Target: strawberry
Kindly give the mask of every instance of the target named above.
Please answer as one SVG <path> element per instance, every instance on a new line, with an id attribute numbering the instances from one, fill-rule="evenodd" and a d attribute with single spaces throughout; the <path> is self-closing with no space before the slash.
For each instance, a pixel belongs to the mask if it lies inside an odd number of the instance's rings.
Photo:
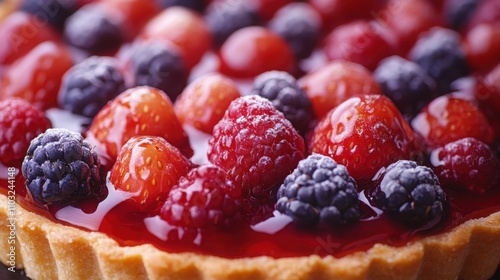
<path id="1" fill-rule="evenodd" d="M 210 74 L 201 77 L 192 82 L 182 93 L 174 105 L 175 110 L 180 121 L 184 124 L 189 124 L 202 131 L 208 133 L 212 133 L 213 127 L 220 121 L 229 105 L 232 101 L 240 96 L 240 92 L 233 81 L 220 74 Z"/>
<path id="2" fill-rule="evenodd" d="M 2 86 L 0 89 L 0 99 L 11 97 L 19 97 L 25 99 L 38 108 L 42 109 L 46 109 L 57 106 L 57 97 L 62 78 L 64 74 L 73 64 L 71 56 L 67 49 L 62 45 L 51 42 L 44 42 L 38 45 L 25 56 L 16 61 L 7 71 L 1 82 Z"/>
<path id="3" fill-rule="evenodd" d="M 17 98 L 9 98 L 4 100 L 0 101 L 0 163 L 9 166 L 15 166 L 19 168 L 31 141 L 42 132 L 51 127 L 51 123 L 44 113 L 24 100 Z"/>
<path id="4" fill-rule="evenodd" d="M 142 86 L 129 89 L 122 93 L 110 102 L 95 116 L 87 134 L 89 141 L 93 142 L 98 148 L 102 147 L 102 150 L 98 152 L 102 162 L 106 165 L 113 163 L 123 145 L 133 136 L 142 135 L 159 136 L 164 138 L 171 144 L 179 148 L 184 155 L 188 157 L 192 156 L 193 152 L 190 146 L 188 138 L 174 112 L 173 106 L 170 100 L 165 93 L 157 89 L 146 86 Z"/>
<path id="5" fill-rule="evenodd" d="M 181 177 L 186 175 L 190 167 L 189 161 L 182 155 L 178 149 L 168 143 L 164 138 L 156 136 L 136 136 L 128 140 L 121 150 L 110 174 L 110 181 L 114 185 L 115 189 L 125 191 L 134 195 L 131 198 L 140 211 L 152 211 L 160 206 L 162 201 L 166 198 L 171 188 L 176 185 Z"/>
<path id="6" fill-rule="evenodd" d="M 364 95 L 348 99 L 332 110 L 319 122 L 313 133 L 309 148 L 312 153 L 318 153 L 332 157 L 338 163 L 346 166 L 350 174 L 357 182 L 361 188 L 366 187 L 379 169 L 401 159 L 409 159 L 416 155 L 418 151 L 415 147 L 415 138 L 410 126 L 388 97 L 381 95 Z"/>
<path id="7" fill-rule="evenodd" d="M 494 140 L 494 136 L 493 129 L 489 123 L 484 113 L 474 104 L 470 101 L 449 95 L 445 95 L 437 98 L 430 102 L 412 121 L 412 126 L 415 132 L 419 134 L 423 139 L 427 147 L 431 149 L 446 145 L 448 143 L 467 137 L 473 137 L 489 145 L 493 144 Z"/>

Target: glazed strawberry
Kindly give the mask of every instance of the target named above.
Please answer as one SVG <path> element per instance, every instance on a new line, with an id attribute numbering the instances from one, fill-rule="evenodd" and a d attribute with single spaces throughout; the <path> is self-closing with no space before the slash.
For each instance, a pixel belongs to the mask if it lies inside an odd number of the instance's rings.
<path id="1" fill-rule="evenodd" d="M 305 147 L 303 138 L 297 132 L 289 121 L 284 118 L 283 114 L 275 109 L 270 101 L 260 96 L 251 95 L 237 98 L 230 105 L 221 121 L 214 127 L 213 136 L 209 142 L 208 159 L 214 164 L 226 171 L 236 184 L 241 186 L 247 210 L 253 214 L 258 211 L 272 210 L 277 189 L 284 179 L 296 166 L 300 160 L 304 158 Z"/>
<path id="2" fill-rule="evenodd" d="M 442 147 L 433 150 L 430 157 L 433 168 L 442 185 L 449 188 L 463 189 L 474 192 L 485 192 L 496 184 L 500 178 L 500 167 L 498 159 L 495 154 L 488 145 L 474 138 L 467 137 L 447 144 Z"/>
<path id="3" fill-rule="evenodd" d="M 111 101 L 95 116 L 87 134 L 88 138 L 101 150 L 99 154 L 102 158 L 101 159 L 106 165 L 114 162 L 121 148 L 128 140 L 134 136 L 140 135 L 161 136 L 171 144 L 177 147 L 185 156 L 190 157 L 193 153 L 188 138 L 174 112 L 173 106 L 169 98 L 160 90 L 146 86 L 130 88 Z"/>
<path id="4" fill-rule="evenodd" d="M 51 123 L 44 113 L 24 100 L 17 98 L 8 98 L 0 102 L 0 162 L 6 166 L 15 166 L 19 168 L 29 146 L 31 140 L 47 129 L 51 127 Z"/>
<path id="5" fill-rule="evenodd" d="M 378 84 L 367 69 L 360 65 L 352 62 L 344 61 L 334 61 L 308 74 L 299 80 L 300 86 L 304 89 L 312 104 L 316 117 L 320 118 L 327 114 L 330 110 L 350 97 L 366 94 L 381 94 L 381 90 Z"/>
<path id="6" fill-rule="evenodd" d="M 264 72 L 274 70 L 293 72 L 295 69 L 295 61 L 292 51 L 284 39 L 278 35 L 263 27 L 252 26 L 240 29 L 232 34 L 221 47 L 219 54 L 220 62 L 220 72 L 229 76 L 240 78 L 249 78 L 254 77 Z"/>
<path id="7" fill-rule="evenodd" d="M 400 159 L 408 159 L 418 155 L 415 145 L 415 138 L 410 126 L 389 98 L 382 95 L 363 95 L 348 99 L 332 110 L 320 121 L 315 129 L 309 146 L 310 152 L 318 153 L 332 157 L 338 163 L 346 166 L 349 173 L 356 181 L 360 188 L 366 187 L 378 170 Z"/>
<path id="8" fill-rule="evenodd" d="M 36 46 L 41 43 L 47 41 L 60 41 L 60 38 L 50 25 L 41 25 L 32 14 L 21 12 L 14 12 L 3 20 L 0 25 L 0 38 L 4 38 L 0 42 L 0 65 L 7 65 L 24 56 Z"/>
<path id="9" fill-rule="evenodd" d="M 41 109 L 46 109 L 57 106 L 57 98 L 59 89 L 63 75 L 73 64 L 71 56 L 64 46 L 53 42 L 44 42 L 38 45 L 25 56 L 16 61 L 8 70 L 2 80 L 0 91 L 0 99 L 11 97 L 19 97 L 28 101 L 32 104 Z"/>
<path id="10" fill-rule="evenodd" d="M 212 46 L 212 38 L 207 26 L 199 15 L 188 9 L 181 7 L 172 7 L 166 9 L 149 21 L 140 34 L 140 39 L 145 40 L 166 40 L 172 42 L 180 48 L 183 57 L 189 70 L 200 61 L 202 57 Z"/>
<path id="11" fill-rule="evenodd" d="M 179 183 L 172 188 L 160 212 L 160 216 L 171 225 L 198 229 L 214 227 L 223 228 L 230 228 L 242 220 L 241 188 L 228 178 L 227 173 L 218 167 L 210 165 L 204 165 L 191 170 L 186 176 L 181 179 Z"/>
<path id="12" fill-rule="evenodd" d="M 484 114 L 480 111 L 478 107 L 469 101 L 448 95 L 444 95 L 433 100 L 412 120 L 412 126 L 415 132 L 419 134 L 424 140 L 428 148 L 435 148 L 465 137 L 474 137 L 488 144 L 492 144 L 494 139 L 492 128 Z"/>
<path id="13" fill-rule="evenodd" d="M 189 124 L 202 131 L 211 134 L 214 126 L 220 121 L 229 105 L 232 101 L 241 95 L 235 83 L 228 78 L 220 74 L 208 74 L 193 81 L 183 92 L 175 103 L 174 108 L 179 119 L 182 124 Z"/>
<path id="14" fill-rule="evenodd" d="M 152 211 L 159 208 L 173 186 L 176 185 L 181 177 L 186 175 L 190 167 L 190 163 L 181 153 L 178 149 L 167 142 L 164 138 L 156 136 L 136 136 L 129 139 L 120 151 L 116 162 L 111 170 L 110 177 L 110 181 L 116 189 L 125 191 L 134 195 L 131 198 L 137 206 L 140 211 Z"/>

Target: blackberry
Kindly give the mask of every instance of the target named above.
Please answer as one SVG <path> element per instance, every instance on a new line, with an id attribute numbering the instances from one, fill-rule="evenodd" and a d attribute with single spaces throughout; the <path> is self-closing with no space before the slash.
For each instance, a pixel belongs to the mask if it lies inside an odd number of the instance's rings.
<path id="1" fill-rule="evenodd" d="M 244 1 L 224 0 L 219 1 L 215 1 L 207 7 L 205 18 L 207 24 L 213 35 L 214 41 L 217 46 L 221 46 L 224 42 L 231 34 L 240 29 L 245 27 L 259 25 L 260 21 L 257 12 L 252 5 L 250 5 Z"/>
<path id="2" fill-rule="evenodd" d="M 89 143 L 83 141 L 83 137 L 78 133 L 63 129 L 57 128 L 55 129 L 49 129 L 35 138 L 30 145 L 22 165 L 22 173 L 26 180 L 26 186 L 34 201 L 42 205 L 61 204 L 68 204 L 88 197 L 94 195 L 99 195 L 102 191 L 104 187 L 104 178 L 100 173 L 100 162 Z"/>
<path id="3" fill-rule="evenodd" d="M 188 72 L 180 54 L 173 48 L 159 42 L 152 42 L 142 46 L 133 54 L 131 63 L 135 81 L 134 82 L 135 86 L 140 86 L 145 85 L 157 88 L 163 91 L 174 101 L 183 90 L 187 83 L 188 76 Z"/>
<path id="4" fill-rule="evenodd" d="M 447 0 L 444 8 L 445 12 L 445 17 L 449 25 L 452 29 L 459 30 L 464 26 L 472 16 L 476 10 L 479 5 L 480 1 L 476 0 Z"/>
<path id="5" fill-rule="evenodd" d="M 296 58 L 301 59 L 309 57 L 315 48 L 320 35 L 321 20 L 319 14 L 306 3 L 291 3 L 278 10 L 277 12 L 268 24 L 270 29 L 284 38 L 290 46 Z"/>
<path id="6" fill-rule="evenodd" d="M 375 79 L 381 87 L 383 93 L 391 99 L 402 113 L 407 120 L 411 120 L 414 116 L 420 112 L 422 108 L 436 96 L 435 91 L 435 82 L 420 66 L 413 62 L 407 60 L 398 56 L 392 56 L 381 61 L 379 65 L 373 73 Z"/>
<path id="7" fill-rule="evenodd" d="M 59 93 L 59 103 L 61 107 L 76 114 L 82 115 L 88 117 L 94 117 L 101 108 L 109 101 L 125 90 L 125 85 L 124 78 L 118 67 L 118 65 L 114 58 L 93 56 L 88 58 L 72 67 L 65 75 Z"/>
<path id="8" fill-rule="evenodd" d="M 124 39 L 121 29 L 118 24 L 109 17 L 102 9 L 99 5 L 90 4 L 79 9 L 67 19 L 63 34 L 66 41 L 73 46 L 93 54 L 103 53 L 115 50 L 121 45 Z"/>
<path id="9" fill-rule="evenodd" d="M 179 6 L 191 9 L 201 13 L 204 10 L 205 6 L 205 1 L 203 0 L 158 0 L 158 3 L 162 6 L 160 7 L 166 8 L 174 6 Z"/>
<path id="10" fill-rule="evenodd" d="M 312 105 L 305 92 L 299 87 L 295 78 L 286 72 L 280 71 L 268 71 L 256 77 L 254 83 L 252 93 L 263 97 L 271 101 L 275 108 L 284 114 L 285 118 L 289 120 L 298 132 L 299 131 L 303 135 L 306 133 L 314 116 Z"/>
<path id="11" fill-rule="evenodd" d="M 358 221 L 360 217 L 360 212 L 357 193 L 357 185 L 353 178 L 349 175 L 345 166 L 337 164 L 334 160 L 329 157 L 318 154 L 312 154 L 307 158 L 299 162 L 298 166 L 291 174 L 286 177 L 284 182 L 278 190 L 276 208 L 280 212 L 292 217 L 296 223 L 302 226 L 312 226 L 317 224 L 332 225 L 345 224 Z"/>
<path id="12" fill-rule="evenodd" d="M 76 0 L 23 0 L 21 6 L 18 8 L 21 10 L 34 15 L 39 18 L 40 22 L 46 22 L 50 24 L 59 30 L 63 30 L 66 19 L 74 13 L 77 9 L 77 5 Z"/>
<path id="13" fill-rule="evenodd" d="M 438 178 L 430 168 L 425 166 L 419 166 L 416 162 L 407 160 L 400 160 L 388 166 L 388 167 L 381 172 L 376 180 L 374 189 L 369 196 L 371 203 L 375 206 L 380 208 L 387 213 L 393 218 L 410 227 L 418 227 L 422 226 L 429 227 L 433 226 L 439 222 L 443 215 L 444 207 L 446 200 L 445 194 L 441 188 Z"/>
<path id="14" fill-rule="evenodd" d="M 467 75 L 470 71 L 470 69 L 460 45 L 460 35 L 454 31 L 444 28 L 436 27 L 421 37 L 413 47 L 409 55 L 410 59 L 419 65 L 436 81 L 437 89 L 440 94 L 448 93 L 451 89 L 451 83 L 457 79 Z"/>

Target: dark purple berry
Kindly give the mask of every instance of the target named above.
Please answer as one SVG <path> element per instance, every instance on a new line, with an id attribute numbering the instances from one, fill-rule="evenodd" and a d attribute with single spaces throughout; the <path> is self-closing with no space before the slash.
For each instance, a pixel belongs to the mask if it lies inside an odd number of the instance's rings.
<path id="1" fill-rule="evenodd" d="M 187 83 L 188 73 L 181 56 L 176 49 L 160 42 L 152 42 L 142 46 L 133 54 L 131 64 L 134 77 L 134 86 L 140 86 L 145 85 L 157 88 L 163 91 L 174 101 L 183 90 Z"/>
<path id="2" fill-rule="evenodd" d="M 306 3 L 291 3 L 279 9 L 268 24 L 270 29 L 284 38 L 290 46 L 296 58 L 301 59 L 309 57 L 315 48 L 319 39 L 321 24 L 321 20 L 318 13 Z"/>
<path id="3" fill-rule="evenodd" d="M 391 99 L 402 113 L 408 120 L 412 119 L 416 114 L 420 112 L 423 107 L 436 96 L 435 82 L 420 66 L 413 62 L 407 60 L 398 56 L 392 56 L 381 61 L 379 65 L 373 73 L 375 79 L 381 87 L 383 93 Z"/>
<path id="4" fill-rule="evenodd" d="M 447 93 L 452 89 L 451 84 L 454 81 L 468 74 L 470 69 L 460 45 L 460 35 L 454 31 L 444 28 L 436 27 L 426 33 L 419 39 L 410 52 L 409 56 L 411 60 L 415 62 L 427 72 L 436 82 L 438 92 L 442 94 Z"/>
<path id="5" fill-rule="evenodd" d="M 359 220 L 360 214 L 357 191 L 357 186 L 353 178 L 349 175 L 345 166 L 337 164 L 334 160 L 329 157 L 317 154 L 312 154 L 307 158 L 299 162 L 298 166 L 291 174 L 286 177 L 284 182 L 278 190 L 276 208 L 280 212 L 285 214 L 293 218 L 294 222 L 302 226 L 313 226 L 319 224 L 334 226 L 335 225 L 352 223 Z"/>
<path id="6" fill-rule="evenodd" d="M 203 0 L 158 0 L 158 4 L 159 3 L 161 7 L 166 8 L 174 6 L 179 6 L 187 8 L 194 10 L 198 12 L 203 12 L 203 11 L 205 7 L 205 1 Z"/>
<path id="7" fill-rule="evenodd" d="M 449 0 L 445 2 L 444 8 L 445 14 L 445 18 L 447 21 L 449 26 L 453 29 L 458 30 L 462 28 L 468 21 L 472 16 L 476 10 L 479 5 L 480 1 L 476 0 Z"/>
<path id="8" fill-rule="evenodd" d="M 114 58 L 108 57 L 101 57 L 93 56 L 73 66 L 65 75 L 59 93 L 59 103 L 61 107 L 76 114 L 82 115 L 88 117 L 94 117 L 101 108 L 109 101 L 125 90 L 124 78 L 118 67 L 117 63 Z"/>
<path id="9" fill-rule="evenodd" d="M 375 188 L 369 196 L 371 203 L 375 206 L 380 208 L 391 217 L 410 227 L 432 227 L 442 219 L 446 197 L 440 185 L 438 178 L 429 167 L 417 165 L 417 162 L 406 160 L 399 160 L 386 168 L 379 173 L 375 183 Z"/>
<path id="10" fill-rule="evenodd" d="M 306 133 L 312 120 L 314 119 L 314 115 L 311 103 L 306 94 L 298 85 L 295 78 L 286 72 L 278 71 L 269 71 L 257 76 L 254 82 L 252 93 L 253 94 L 259 95 L 271 101 L 275 108 L 284 114 L 285 118 L 289 120 L 295 128 L 298 131 L 302 134 Z"/>
<path id="11" fill-rule="evenodd" d="M 76 0 L 23 0 L 21 6 L 18 8 L 21 10 L 32 14 L 36 16 L 40 22 L 48 23 L 59 30 L 63 30 L 66 19 L 74 13 L 77 9 Z"/>
<path id="12" fill-rule="evenodd" d="M 30 145 L 22 165 L 22 173 L 26 180 L 27 189 L 34 201 L 42 205 L 61 204 L 67 204 L 100 194 L 103 191 L 105 179 L 101 176 L 99 159 L 90 144 L 84 141 L 81 134 L 65 129 L 49 129 L 35 138 Z"/>
<path id="13" fill-rule="evenodd" d="M 240 29 L 245 27 L 259 25 L 260 21 L 257 12 L 253 6 L 248 4 L 246 1 L 234 0 L 221 0 L 212 2 L 207 8 L 205 18 L 207 24 L 213 35 L 216 46 L 221 46 L 224 42 L 231 34 Z"/>

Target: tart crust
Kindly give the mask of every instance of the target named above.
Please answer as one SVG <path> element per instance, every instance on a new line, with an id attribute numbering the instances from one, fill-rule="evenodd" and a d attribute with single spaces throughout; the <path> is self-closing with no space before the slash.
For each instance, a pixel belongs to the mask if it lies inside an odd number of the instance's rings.
<path id="1" fill-rule="evenodd" d="M 168 253 L 149 245 L 122 247 L 114 240 L 102 233 L 96 232 L 89 232 L 57 223 L 17 205 L 16 212 L 16 267 L 24 269 L 28 277 L 39 280 L 46 279 L 353 279 L 487 279 L 492 276 L 500 263 L 500 211 L 487 217 L 468 221 L 458 226 L 450 232 L 420 239 L 400 248 L 376 243 L 370 250 L 350 254 L 341 258 L 315 256 L 277 259 L 266 257 L 231 259 L 187 253 Z M 0 194 L 0 261 L 7 265 L 9 249 L 7 242 L 11 230 L 8 226 L 7 197 Z"/>

